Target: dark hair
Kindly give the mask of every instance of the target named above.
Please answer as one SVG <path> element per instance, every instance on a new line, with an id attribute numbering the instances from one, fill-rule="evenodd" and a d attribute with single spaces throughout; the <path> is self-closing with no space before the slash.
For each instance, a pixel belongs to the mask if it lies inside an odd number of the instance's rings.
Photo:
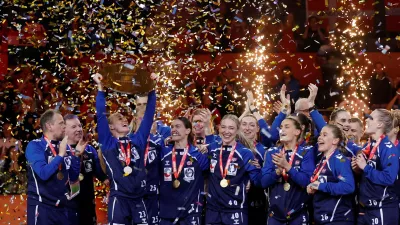
<path id="1" fill-rule="evenodd" d="M 327 124 L 325 127 L 329 128 L 331 130 L 334 137 L 339 139 L 338 147 L 337 147 L 342 154 L 343 152 L 343 154 L 347 152 L 346 148 L 347 142 L 347 138 L 344 132 L 336 125 L 331 124 Z"/>
<path id="2" fill-rule="evenodd" d="M 194 141 L 194 138 L 192 132 L 193 131 L 192 127 L 192 123 L 185 117 L 177 117 L 176 120 L 180 120 L 184 125 L 186 129 L 190 129 L 191 131 L 188 136 L 188 142 L 189 144 L 193 145 Z"/>
<path id="3" fill-rule="evenodd" d="M 314 16 L 310 16 L 308 19 L 308 23 L 309 22 L 313 19 L 318 20 L 318 17 Z"/>
<path id="4" fill-rule="evenodd" d="M 46 110 L 41 116 L 40 119 L 40 125 L 44 133 L 46 130 L 46 123 L 52 122 L 53 118 L 55 114 L 60 114 L 59 111 L 51 109 Z"/>
<path id="5" fill-rule="evenodd" d="M 290 70 L 292 73 L 292 68 L 290 66 L 286 66 L 282 68 L 282 71 L 286 70 Z"/>
<path id="6" fill-rule="evenodd" d="M 347 110 L 342 108 L 338 108 L 334 109 L 330 116 L 329 120 L 332 121 L 334 121 L 337 117 L 339 113 L 343 112 L 347 112 Z"/>
<path id="7" fill-rule="evenodd" d="M 314 133 L 315 128 L 314 124 L 307 116 L 302 113 L 299 113 L 295 116 L 297 117 L 299 122 L 300 122 L 300 125 L 304 125 L 305 129 L 302 132 L 301 137 L 305 139 L 307 138 L 307 133 L 310 133 L 309 139 L 307 142 L 308 145 L 313 145 L 317 142 L 317 138 Z"/>
<path id="8" fill-rule="evenodd" d="M 78 119 L 79 121 L 79 117 L 76 115 L 72 114 L 68 114 L 64 116 L 64 121 L 75 119 Z"/>

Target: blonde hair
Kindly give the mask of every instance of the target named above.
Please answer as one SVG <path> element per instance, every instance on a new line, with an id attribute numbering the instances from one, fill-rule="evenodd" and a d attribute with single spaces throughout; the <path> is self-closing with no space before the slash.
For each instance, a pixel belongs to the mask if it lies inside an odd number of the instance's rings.
<path id="1" fill-rule="evenodd" d="M 384 133 L 387 134 L 393 129 L 393 117 L 390 111 L 389 111 L 385 109 L 376 109 L 375 111 L 379 112 L 378 113 L 378 121 L 383 123 L 383 125 Z"/>
<path id="2" fill-rule="evenodd" d="M 393 128 L 395 128 L 399 129 L 400 127 L 400 110 L 393 110 L 392 109 L 391 114 L 393 118 Z M 400 132 L 397 131 L 397 136 L 398 140 L 400 138 L 399 135 L 400 137 Z"/>
<path id="3" fill-rule="evenodd" d="M 253 141 L 246 138 L 240 129 L 240 122 L 237 116 L 232 114 L 227 114 L 222 118 L 221 122 L 222 124 L 222 121 L 228 119 L 233 120 L 237 127 L 237 130 L 236 139 L 245 146 L 245 147 L 250 149 L 253 153 L 253 154 L 257 154 L 255 150 L 255 147 Z"/>

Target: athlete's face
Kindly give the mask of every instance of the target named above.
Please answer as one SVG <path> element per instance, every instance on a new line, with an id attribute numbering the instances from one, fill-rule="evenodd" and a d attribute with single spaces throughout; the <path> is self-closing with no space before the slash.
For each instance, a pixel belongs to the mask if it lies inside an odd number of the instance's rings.
<path id="1" fill-rule="evenodd" d="M 237 124 L 232 120 L 228 118 L 227 118 L 223 120 L 222 120 L 220 125 L 219 132 L 221 138 L 223 142 L 223 144 L 227 145 L 231 145 L 236 139 L 236 137 L 238 130 Z"/>
<path id="2" fill-rule="evenodd" d="M 61 114 L 57 113 L 55 113 L 52 120 L 48 123 L 46 124 L 48 132 L 53 134 L 54 139 L 57 140 L 61 140 L 64 138 L 65 130 L 65 125 L 64 120 Z"/>
<path id="3" fill-rule="evenodd" d="M 82 125 L 77 117 L 73 119 L 69 119 L 65 121 L 66 126 L 65 131 L 66 136 L 67 134 L 69 141 L 70 139 L 73 143 L 77 143 L 82 139 L 83 135 L 83 132 Z"/>
<path id="4" fill-rule="evenodd" d="M 363 135 L 363 129 L 358 122 L 351 122 L 350 124 L 350 128 L 347 134 L 347 136 L 350 138 L 354 138 L 357 143 L 359 139 L 360 140 Z"/>
<path id="5" fill-rule="evenodd" d="M 382 124 L 379 120 L 378 122 L 379 111 L 378 113 L 375 109 L 371 114 L 366 120 L 366 123 L 367 127 L 365 131 L 365 132 L 367 135 L 371 135 L 375 133 L 382 127 Z"/>
<path id="6" fill-rule="evenodd" d="M 242 118 L 240 125 L 240 130 L 242 131 L 246 138 L 250 139 L 251 140 L 255 140 L 256 138 L 257 133 L 259 130 L 258 124 L 255 118 L 254 118 L 250 116 L 246 116 Z"/>
<path id="7" fill-rule="evenodd" d="M 336 125 L 343 130 L 345 134 L 348 135 L 348 132 L 350 128 L 350 124 L 351 116 L 349 112 L 345 111 L 342 111 L 338 113 L 337 116 L 334 121 L 332 121 L 334 125 Z"/>
<path id="8" fill-rule="evenodd" d="M 205 128 L 204 126 L 205 122 L 202 116 L 200 115 L 194 115 L 192 121 L 192 125 L 194 130 L 194 134 L 197 136 L 201 136 L 204 132 L 204 128 Z"/>
<path id="9" fill-rule="evenodd" d="M 279 131 L 280 137 L 280 141 L 283 142 L 292 142 L 293 140 L 297 140 L 297 137 L 301 134 L 301 130 L 296 128 L 294 124 L 294 121 L 290 119 L 286 119 L 281 123 L 280 128 L 280 133 Z"/>
<path id="10" fill-rule="evenodd" d="M 339 142 L 339 138 L 335 138 L 331 128 L 325 126 L 321 131 L 320 135 L 318 138 L 318 150 L 321 152 L 326 152 L 337 146 Z"/>
<path id="11" fill-rule="evenodd" d="M 119 113 L 115 113 L 110 116 L 110 122 L 109 126 L 111 131 L 115 132 L 122 135 L 127 135 L 129 132 L 129 123 L 127 119 L 123 115 Z"/>
<path id="12" fill-rule="evenodd" d="M 180 141 L 188 138 L 189 135 L 191 131 L 191 129 L 186 128 L 184 124 L 181 120 L 177 119 L 175 119 L 171 124 L 171 140 L 174 141 Z"/>

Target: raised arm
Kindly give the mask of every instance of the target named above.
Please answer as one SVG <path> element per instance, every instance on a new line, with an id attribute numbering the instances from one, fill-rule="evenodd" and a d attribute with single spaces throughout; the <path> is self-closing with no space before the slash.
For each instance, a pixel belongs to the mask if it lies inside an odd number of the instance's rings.
<path id="1" fill-rule="evenodd" d="M 398 99 L 400 95 L 400 88 L 398 89 L 397 90 L 395 96 L 393 98 L 388 104 L 386 108 L 387 110 L 391 110 L 395 104 Z"/>
<path id="2" fill-rule="evenodd" d="M 110 140 L 111 142 L 112 135 L 110 131 L 106 112 L 106 94 L 104 91 L 103 86 L 101 81 L 103 78 L 101 74 L 96 74 L 92 77 L 96 83 L 98 88 L 98 92 L 96 98 L 96 109 L 97 125 L 98 139 L 100 144 L 106 147 Z M 101 151 L 109 150 L 103 147 Z"/>
<path id="3" fill-rule="evenodd" d="M 132 140 L 139 148 L 140 149 L 145 149 L 147 143 L 147 139 L 150 133 L 150 132 L 154 119 L 156 104 L 156 95 L 155 90 L 153 90 L 148 93 L 148 100 L 146 108 L 143 119 L 141 123 L 137 132 L 129 135 L 129 136 Z"/>

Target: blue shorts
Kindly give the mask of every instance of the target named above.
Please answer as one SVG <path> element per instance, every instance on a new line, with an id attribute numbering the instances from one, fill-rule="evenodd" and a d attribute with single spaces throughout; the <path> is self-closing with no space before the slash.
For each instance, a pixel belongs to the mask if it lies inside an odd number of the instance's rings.
<path id="1" fill-rule="evenodd" d="M 158 225 L 159 223 L 159 202 L 158 195 L 149 195 L 144 198 L 144 202 L 147 209 L 148 217 L 148 224 L 151 225 Z"/>
<path id="2" fill-rule="evenodd" d="M 238 210 L 235 212 L 218 212 L 207 208 L 206 213 L 206 225 L 247 225 L 248 223 L 248 219 L 247 210 Z"/>
<path id="3" fill-rule="evenodd" d="M 392 208 L 370 209 L 364 209 L 360 212 L 358 216 L 357 223 L 359 225 L 398 225 L 399 215 L 399 210 L 396 206 L 396 208 Z"/>
<path id="4" fill-rule="evenodd" d="M 27 205 L 27 225 L 79 225 L 78 214 L 76 210 L 64 208 L 58 208 L 46 205 Z"/>
<path id="5" fill-rule="evenodd" d="M 283 220 L 278 220 L 274 217 L 268 217 L 267 222 L 268 225 L 308 225 L 309 223 L 309 217 L 307 212 L 305 212 L 297 215 L 296 217 L 292 218 L 289 220 L 281 221 Z"/>
<path id="6" fill-rule="evenodd" d="M 144 203 L 143 199 L 137 200 L 120 197 L 110 197 L 110 200 L 108 204 L 108 215 L 109 225 L 148 225 L 148 220 L 146 207 Z"/>
<path id="7" fill-rule="evenodd" d="M 160 218 L 160 225 L 200 225 L 202 224 L 201 215 L 197 214 L 193 214 L 183 218 L 170 219 Z"/>

